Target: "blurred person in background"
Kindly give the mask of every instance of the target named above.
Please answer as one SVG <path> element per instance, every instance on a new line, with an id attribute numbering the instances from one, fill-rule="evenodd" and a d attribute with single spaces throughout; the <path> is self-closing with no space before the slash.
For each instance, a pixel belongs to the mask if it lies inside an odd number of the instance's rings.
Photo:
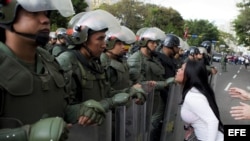
<path id="1" fill-rule="evenodd" d="M 58 28 L 55 33 L 57 38 L 56 42 L 54 46 L 51 50 L 52 51 L 50 51 L 52 55 L 56 57 L 60 55 L 63 52 L 67 50 L 68 46 L 68 41 L 67 32 L 66 28 Z"/>
<path id="2" fill-rule="evenodd" d="M 224 53 L 223 54 L 220 61 L 221 65 L 221 72 L 227 72 L 227 55 L 228 54 Z"/>
<path id="3" fill-rule="evenodd" d="M 52 49 L 56 43 L 57 39 L 55 32 L 50 32 L 49 37 L 49 41 L 45 47 L 45 49 L 49 51 L 50 53 Z"/>
<path id="4" fill-rule="evenodd" d="M 164 72 L 163 77 L 165 79 L 173 78 L 175 75 L 178 68 L 178 66 L 176 58 L 175 58 L 179 52 L 180 48 L 179 49 L 180 44 L 180 40 L 179 40 L 178 36 L 177 36 L 173 34 L 167 34 L 165 39 L 162 44 L 162 46 L 157 53 L 157 59 L 158 57 L 161 63 L 164 68 Z M 160 141 L 161 134 L 163 121 L 164 119 L 164 115 L 168 97 L 170 90 L 170 85 L 164 88 L 165 89 L 160 90 L 160 100 L 157 109 L 156 113 L 153 115 L 152 120 L 152 124 L 153 128 L 151 132 L 150 140 L 153 141 Z"/>

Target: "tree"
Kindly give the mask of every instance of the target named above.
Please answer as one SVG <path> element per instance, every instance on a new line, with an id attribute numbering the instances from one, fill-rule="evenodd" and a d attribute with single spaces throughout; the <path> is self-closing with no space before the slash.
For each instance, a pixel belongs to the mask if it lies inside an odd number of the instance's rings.
<path id="1" fill-rule="evenodd" d="M 219 31 L 216 26 L 215 26 L 207 20 L 188 20 L 184 22 L 186 23 L 185 24 L 184 29 L 187 28 L 188 28 L 188 44 L 192 46 L 200 46 L 201 42 L 206 40 L 211 41 L 218 41 L 219 39 Z"/>
<path id="2" fill-rule="evenodd" d="M 135 32 L 139 29 L 144 26 L 143 21 L 146 14 L 146 11 L 143 3 L 141 2 L 136 2 L 132 0 L 123 0 L 111 5 L 106 4 L 102 4 L 99 8 L 105 10 L 109 12 L 119 19 L 122 25 L 124 25 L 129 28 Z"/>
<path id="3" fill-rule="evenodd" d="M 238 38 L 238 42 L 239 44 L 243 44 L 247 46 L 249 46 L 250 44 L 250 18 L 249 16 L 250 12 L 250 8 L 248 7 L 244 7 L 244 8 L 240 10 L 240 14 L 237 17 L 233 22 L 233 24 L 236 34 Z"/>
<path id="4" fill-rule="evenodd" d="M 183 30 L 182 28 L 184 24 L 184 21 L 180 14 L 175 10 L 171 8 L 161 7 L 158 6 L 153 4 L 145 4 L 141 2 L 130 0 L 122 0 L 112 5 L 102 4 L 99 8 L 110 12 L 111 13 L 121 21 L 121 24 L 126 26 L 135 32 L 141 28 L 146 27 L 157 27 L 161 29 L 167 33 L 171 32 L 177 35 L 183 35 Z"/>

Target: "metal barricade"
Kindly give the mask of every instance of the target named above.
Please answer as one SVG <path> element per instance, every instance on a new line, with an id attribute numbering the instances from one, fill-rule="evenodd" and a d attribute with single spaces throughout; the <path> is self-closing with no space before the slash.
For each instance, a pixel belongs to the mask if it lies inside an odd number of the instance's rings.
<path id="1" fill-rule="evenodd" d="M 87 126 L 85 127 L 78 124 L 73 125 L 70 129 L 69 132 L 69 137 L 67 141 L 111 141 L 112 125 L 112 113 L 110 110 L 107 114 L 106 112 L 106 116 L 105 120 L 102 125 L 98 126 Z"/>

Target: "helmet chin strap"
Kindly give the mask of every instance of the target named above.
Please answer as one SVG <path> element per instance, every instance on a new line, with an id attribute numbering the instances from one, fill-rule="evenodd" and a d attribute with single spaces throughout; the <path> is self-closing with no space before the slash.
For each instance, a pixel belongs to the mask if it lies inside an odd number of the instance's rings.
<path id="1" fill-rule="evenodd" d="M 23 33 L 16 31 L 13 26 L 4 26 L 5 28 L 6 29 L 16 33 L 22 36 L 30 39 L 35 40 L 36 43 L 42 47 L 43 47 L 48 43 L 49 39 L 49 35 L 48 33 L 40 32 L 36 33 L 38 34 L 33 34 Z"/>
<path id="2" fill-rule="evenodd" d="M 176 54 L 177 54 L 174 49 L 174 47 L 171 48 L 173 52 L 173 54 L 171 54 L 173 58 Z"/>
<path id="3" fill-rule="evenodd" d="M 106 51 L 116 58 L 118 58 L 118 59 L 123 57 L 123 55 L 118 55 L 108 50 Z"/>
<path id="4" fill-rule="evenodd" d="M 49 35 L 47 33 L 39 32 L 36 34 L 32 34 L 22 33 L 15 31 L 14 32 L 22 36 L 30 39 L 35 40 L 36 43 L 42 47 L 43 47 L 48 43 L 49 39 Z"/>
<path id="5" fill-rule="evenodd" d="M 84 47 L 89 54 L 90 54 L 90 58 L 97 58 L 99 57 L 95 57 L 90 49 L 86 46 L 84 46 Z"/>
<path id="6" fill-rule="evenodd" d="M 146 48 L 148 51 L 151 57 L 154 56 L 156 56 L 156 52 L 151 50 L 147 45 Z"/>

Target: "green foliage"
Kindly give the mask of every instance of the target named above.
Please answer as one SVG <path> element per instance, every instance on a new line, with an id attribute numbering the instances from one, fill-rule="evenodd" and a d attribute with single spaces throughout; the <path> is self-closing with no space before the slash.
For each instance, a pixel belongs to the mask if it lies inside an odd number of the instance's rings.
<path id="1" fill-rule="evenodd" d="M 207 20 L 192 20 L 184 21 L 184 20 L 178 11 L 170 7 L 170 8 L 163 7 L 152 4 L 146 4 L 142 2 L 131 0 L 121 0 L 114 4 L 110 5 L 105 3 L 101 5 L 98 9 L 102 9 L 107 11 L 117 17 L 121 24 L 126 26 L 132 30 L 136 33 L 140 29 L 144 27 L 157 27 L 161 29 L 167 33 L 172 33 L 177 35 L 183 37 L 184 33 L 184 29 L 188 28 L 188 33 L 191 35 L 197 35 L 197 38 L 193 38 L 189 37 L 188 40 L 188 44 L 192 46 L 199 46 L 202 41 L 207 40 L 213 41 L 214 40 L 218 41 L 218 44 L 225 44 L 224 40 L 225 38 L 224 34 L 220 34 L 216 26 L 215 26 Z M 73 17 L 66 18 L 62 17 L 58 12 L 53 11 L 51 14 L 51 29 L 55 31 L 59 27 L 67 27 L 68 21 Z M 247 31 L 245 26 L 246 22 L 250 21 L 250 17 L 245 15 L 241 17 L 234 23 L 238 30 L 237 35 L 244 36 L 243 31 Z M 75 13 L 79 13 L 84 11 L 88 4 L 81 0 L 72 0 L 75 11 Z M 243 41 L 243 37 L 239 39 Z M 249 27 L 250 29 L 250 22 Z"/>
<path id="2" fill-rule="evenodd" d="M 250 12 L 250 8 L 248 7 L 244 7 L 244 8 L 240 10 L 240 14 L 236 17 L 238 18 L 233 21 L 233 24 L 236 34 L 238 38 L 238 42 L 239 44 L 243 44 L 247 46 L 249 46 L 250 44 L 250 18 L 249 16 Z"/>
<path id="3" fill-rule="evenodd" d="M 186 21 L 185 22 L 185 28 L 188 28 L 188 44 L 192 46 L 199 46 L 202 42 L 203 41 L 207 40 L 212 41 L 218 41 L 219 39 L 219 31 L 216 26 L 215 26 L 207 20 L 188 20 Z"/>
<path id="4" fill-rule="evenodd" d="M 115 3 L 117 4 L 110 5 L 104 4 L 99 7 L 101 9 L 108 11 L 118 18 L 121 22 L 121 24 L 126 26 L 135 32 L 141 28 L 146 27 L 157 27 L 161 29 L 167 33 L 173 33 L 179 36 L 183 36 L 183 30 L 182 28 L 184 24 L 184 21 L 180 14 L 175 10 L 171 8 L 161 7 L 158 6 L 153 4 L 145 4 L 141 2 L 134 1 L 128 0 L 120 0 L 122 1 Z"/>

